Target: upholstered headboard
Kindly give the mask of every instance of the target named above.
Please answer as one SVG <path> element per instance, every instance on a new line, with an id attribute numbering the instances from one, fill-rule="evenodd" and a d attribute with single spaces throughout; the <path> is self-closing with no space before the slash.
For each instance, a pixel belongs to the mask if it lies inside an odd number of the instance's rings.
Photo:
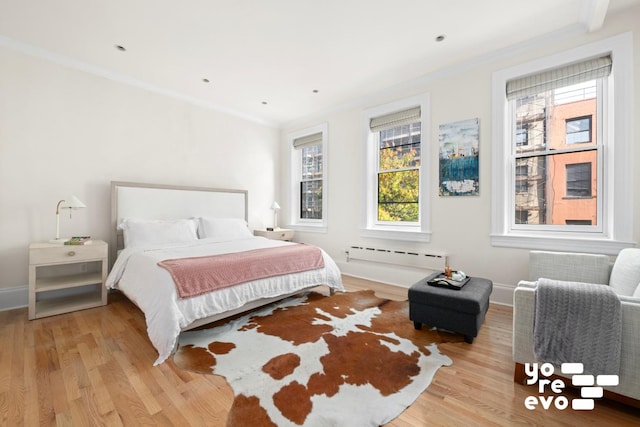
<path id="1" fill-rule="evenodd" d="M 221 218 L 241 218 L 248 221 L 248 190 L 226 189 L 127 182 L 111 181 L 111 227 L 112 231 L 111 248 L 111 262 L 115 260 L 118 250 L 123 248 L 123 242 L 122 233 L 116 228 L 124 218 L 151 219 L 176 219 L 206 216 Z"/>

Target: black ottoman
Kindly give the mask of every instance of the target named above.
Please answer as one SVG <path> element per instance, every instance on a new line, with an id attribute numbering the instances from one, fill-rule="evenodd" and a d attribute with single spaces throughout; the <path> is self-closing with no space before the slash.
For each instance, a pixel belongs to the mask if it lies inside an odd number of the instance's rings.
<path id="1" fill-rule="evenodd" d="M 489 299 L 493 285 L 491 280 L 472 277 L 467 284 L 458 290 L 431 286 L 426 283 L 442 273 L 434 273 L 411 286 L 408 293 L 409 303 L 409 317 L 414 323 L 416 329 L 421 329 L 422 324 L 463 334 L 467 343 L 472 343 L 479 330 L 489 306 Z"/>

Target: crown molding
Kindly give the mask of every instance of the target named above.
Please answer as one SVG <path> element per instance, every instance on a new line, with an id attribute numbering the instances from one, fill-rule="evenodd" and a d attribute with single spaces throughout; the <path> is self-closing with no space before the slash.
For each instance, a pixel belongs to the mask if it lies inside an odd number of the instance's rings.
<path id="1" fill-rule="evenodd" d="M 279 126 L 277 122 L 266 120 L 253 116 L 216 104 L 204 101 L 200 99 L 189 96 L 182 93 L 157 86 L 134 78 L 124 74 L 119 73 L 62 55 L 48 50 L 25 43 L 0 35 L 0 45 L 27 55 L 53 62 L 66 67 L 74 69 L 154 93 L 181 101 L 204 108 L 227 114 L 262 125 L 273 128 L 278 128 Z"/>

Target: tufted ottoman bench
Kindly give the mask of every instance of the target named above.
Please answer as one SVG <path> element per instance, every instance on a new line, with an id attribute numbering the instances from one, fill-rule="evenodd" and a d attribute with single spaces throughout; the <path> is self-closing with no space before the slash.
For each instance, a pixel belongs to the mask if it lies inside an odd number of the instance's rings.
<path id="1" fill-rule="evenodd" d="M 410 287 L 408 294 L 409 302 L 409 317 L 414 323 L 415 329 L 421 329 L 422 324 L 463 334 L 466 342 L 471 344 L 477 335 L 489 306 L 489 299 L 493 285 L 492 281 L 487 279 L 471 277 L 468 283 L 458 290 L 431 286 L 427 282 L 441 273 L 435 273 L 419 281 Z"/>

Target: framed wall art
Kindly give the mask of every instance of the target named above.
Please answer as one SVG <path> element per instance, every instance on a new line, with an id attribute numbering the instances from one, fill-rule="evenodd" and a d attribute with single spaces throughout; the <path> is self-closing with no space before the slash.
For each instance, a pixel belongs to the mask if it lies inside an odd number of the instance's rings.
<path id="1" fill-rule="evenodd" d="M 465 120 L 446 124 L 439 125 L 439 196 L 475 196 L 479 194 L 479 118 Z"/>

